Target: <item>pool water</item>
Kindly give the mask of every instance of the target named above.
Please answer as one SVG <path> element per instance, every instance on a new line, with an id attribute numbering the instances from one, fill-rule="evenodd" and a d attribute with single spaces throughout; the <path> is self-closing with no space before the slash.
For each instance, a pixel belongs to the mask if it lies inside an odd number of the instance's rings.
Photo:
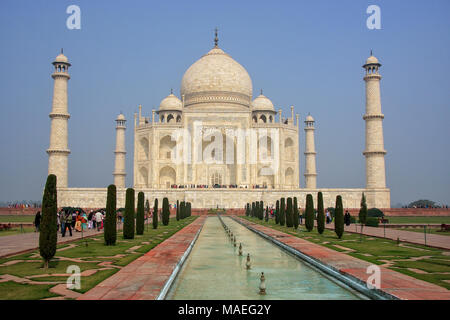
<path id="1" fill-rule="evenodd" d="M 224 229 L 218 217 L 208 217 L 194 246 L 167 295 L 166 299 L 197 300 L 259 300 L 301 300 L 305 299 L 314 300 L 333 300 L 362 299 L 357 293 L 336 283 L 318 271 L 308 266 L 298 258 L 287 253 L 280 248 L 244 227 L 230 218 L 224 217 L 223 221 L 237 238 L 237 246 L 235 247 Z M 260 273 L 264 271 L 266 287 L 266 295 L 259 295 Z M 246 261 L 247 253 L 250 253 L 251 261 L 251 270 L 246 270 Z M 239 242 L 243 247 L 243 256 L 238 255 Z"/>

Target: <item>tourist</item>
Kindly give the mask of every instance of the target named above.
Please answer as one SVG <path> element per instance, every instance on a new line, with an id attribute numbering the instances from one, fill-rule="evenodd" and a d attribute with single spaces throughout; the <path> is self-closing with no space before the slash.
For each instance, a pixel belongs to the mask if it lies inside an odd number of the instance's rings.
<path id="1" fill-rule="evenodd" d="M 88 216 L 88 229 L 92 229 L 93 227 L 93 214 L 94 216 L 93 210 L 91 210 Z"/>
<path id="2" fill-rule="evenodd" d="M 76 220 L 78 213 L 78 211 L 73 211 L 71 215 L 72 215 L 72 229 L 74 229 L 75 228 Z"/>
<path id="3" fill-rule="evenodd" d="M 101 212 L 102 211 L 98 211 L 95 215 L 95 218 L 97 227 L 97 231 L 100 231 L 101 227 L 102 229 L 102 224 L 103 216 Z"/>
<path id="4" fill-rule="evenodd" d="M 60 227 L 61 234 L 63 234 L 63 230 L 65 226 L 65 212 L 62 210 L 60 210 L 60 212 L 58 214 L 59 219 Z"/>
<path id="5" fill-rule="evenodd" d="M 64 220 L 64 227 L 62 230 L 62 237 L 65 237 L 66 230 L 68 227 L 70 234 L 71 238 L 72 236 L 72 214 L 71 214 L 68 212 L 67 211 L 62 219 Z"/>
<path id="6" fill-rule="evenodd" d="M 86 230 L 87 228 L 87 216 L 85 212 L 84 211 L 81 215 L 81 226 L 82 230 Z"/>
<path id="7" fill-rule="evenodd" d="M 75 226 L 75 230 L 78 232 L 79 232 L 83 231 L 81 230 L 82 226 L 81 227 L 82 222 L 81 221 L 82 219 L 80 214 L 78 214 L 76 218 Z"/>
<path id="8" fill-rule="evenodd" d="M 39 232 L 40 231 L 40 227 L 41 215 L 40 211 L 38 211 L 35 216 L 34 223 L 35 228 L 35 232 Z"/>
<path id="9" fill-rule="evenodd" d="M 326 213 L 326 224 L 328 224 L 332 221 L 330 221 L 331 219 L 330 218 L 330 214 L 327 208 Z"/>
<path id="10" fill-rule="evenodd" d="M 302 221 L 303 215 L 300 213 L 299 216 L 299 225 L 302 225 Z M 301 213 L 301 209 L 299 209 L 299 213 L 300 211 Z"/>
<path id="11" fill-rule="evenodd" d="M 347 209 L 344 216 L 344 222 L 346 226 L 349 226 L 351 223 L 351 216 L 349 212 L 348 211 Z"/>

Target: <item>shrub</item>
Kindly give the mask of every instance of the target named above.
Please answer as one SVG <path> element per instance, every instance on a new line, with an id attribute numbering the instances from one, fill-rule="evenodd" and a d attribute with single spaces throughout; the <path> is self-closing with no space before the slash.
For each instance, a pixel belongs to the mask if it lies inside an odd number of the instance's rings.
<path id="1" fill-rule="evenodd" d="M 364 194 L 364 192 L 362 195 L 360 211 L 359 212 L 359 219 L 360 223 L 364 225 L 366 222 L 368 214 L 367 206 L 366 202 L 366 198 Z"/>
<path id="2" fill-rule="evenodd" d="M 128 188 L 126 191 L 126 201 L 124 218 L 123 233 L 124 239 L 134 239 L 135 227 L 135 192 L 133 188 Z"/>
<path id="3" fill-rule="evenodd" d="M 294 210 L 293 221 L 294 228 L 297 229 L 299 224 L 299 213 L 298 206 L 297 197 L 294 197 L 293 210 Z"/>
<path id="4" fill-rule="evenodd" d="M 290 228 L 291 227 L 293 227 L 293 213 L 292 198 L 288 197 L 287 200 L 286 220 L 286 226 Z"/>
<path id="5" fill-rule="evenodd" d="M 308 231 L 312 231 L 312 230 L 314 227 L 314 209 L 313 198 L 311 194 L 307 194 L 306 200 L 305 217 L 305 226 Z"/>
<path id="6" fill-rule="evenodd" d="M 115 245 L 117 237 L 116 224 L 117 219 L 116 216 L 116 186 L 112 184 L 108 186 L 107 193 L 106 214 L 104 222 L 104 239 L 106 245 Z"/>
<path id="7" fill-rule="evenodd" d="M 322 192 L 320 192 L 318 193 L 318 197 L 317 212 L 318 210 L 317 219 L 317 229 L 319 234 L 321 234 L 324 232 L 325 226 L 325 215 L 323 203 L 323 197 Z"/>
<path id="8" fill-rule="evenodd" d="M 138 195 L 138 200 L 136 218 L 136 234 L 139 235 L 143 235 L 144 231 L 144 194 L 143 192 L 139 192 Z"/>
<path id="9" fill-rule="evenodd" d="M 343 210 L 342 199 L 340 195 L 339 194 L 336 198 L 335 218 L 335 232 L 337 235 L 339 239 L 341 239 L 344 231 L 344 221 Z"/>
<path id="10" fill-rule="evenodd" d="M 275 220 L 275 223 L 278 224 L 279 224 L 279 214 L 280 206 L 280 202 L 278 199 L 276 202 Z"/>
<path id="11" fill-rule="evenodd" d="M 152 221 L 153 229 L 157 229 L 158 223 L 158 200 L 156 197 L 154 203 L 154 208 L 153 212 Z"/>
<path id="12" fill-rule="evenodd" d="M 380 210 L 377 208 L 372 208 L 367 211 L 367 217 L 373 217 L 382 218 L 384 217 L 384 213 Z"/>
<path id="13" fill-rule="evenodd" d="M 162 215 L 162 222 L 164 226 L 167 226 L 169 223 L 170 211 L 168 198 L 166 197 L 163 198 Z"/>
<path id="14" fill-rule="evenodd" d="M 368 217 L 365 224 L 366 226 L 377 227 L 379 226 L 379 219 L 375 217 Z"/>
<path id="15" fill-rule="evenodd" d="M 49 261 L 53 258 L 56 252 L 57 240 L 57 191 L 56 187 L 57 181 L 57 177 L 53 174 L 48 175 L 44 191 L 42 203 L 42 215 L 40 227 L 39 242 L 39 248 L 40 254 L 44 261 L 44 268 L 48 268 Z"/>
<path id="16" fill-rule="evenodd" d="M 286 208 L 285 203 L 285 198 L 281 198 L 280 205 L 280 213 L 279 217 L 280 225 L 283 226 L 285 225 L 285 218 L 286 220 L 285 211 Z"/>

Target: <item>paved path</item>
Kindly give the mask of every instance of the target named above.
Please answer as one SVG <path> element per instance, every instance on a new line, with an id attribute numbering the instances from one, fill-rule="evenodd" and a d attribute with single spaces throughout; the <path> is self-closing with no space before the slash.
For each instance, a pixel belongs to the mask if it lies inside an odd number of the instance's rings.
<path id="1" fill-rule="evenodd" d="M 271 228 L 260 225 L 241 218 L 237 217 L 242 223 L 251 227 L 297 250 L 338 270 L 340 273 L 352 276 L 366 282 L 370 275 L 366 273 L 367 267 L 372 264 L 367 262 L 308 241 L 276 230 Z M 381 266 L 381 290 L 386 292 L 401 299 L 408 300 L 450 300 L 450 291 L 442 287 L 420 280 L 419 280 Z"/>
<path id="2" fill-rule="evenodd" d="M 147 253 L 126 266 L 112 276 L 108 278 L 86 293 L 77 299 L 79 300 L 155 300 L 169 278 L 180 259 L 191 243 L 199 229 L 203 226 L 206 216 L 201 216 L 168 239 L 165 240 Z"/>
<path id="3" fill-rule="evenodd" d="M 26 233 L 0 237 L 0 258 L 29 251 L 35 250 L 39 248 L 39 233 L 35 232 L 29 232 L 31 233 Z M 60 232 L 58 232 L 58 244 L 75 241 L 81 239 L 81 232 L 77 232 L 72 229 L 72 237 L 67 229 L 65 237 L 62 237 Z M 100 234 L 103 234 L 103 229 L 99 231 L 91 229 L 83 232 L 83 237 L 88 237 Z M 123 224 L 119 224 L 119 229 L 121 229 Z"/>
<path id="4" fill-rule="evenodd" d="M 364 226 L 363 230 L 363 234 L 376 237 L 384 238 L 384 232 L 386 233 L 386 238 L 394 240 L 398 238 L 402 241 L 416 244 L 425 245 L 425 240 L 424 233 L 408 231 L 386 228 L 385 232 L 383 227 L 372 227 Z M 450 237 L 443 235 L 430 234 L 426 233 L 426 242 L 427 246 L 450 250 Z M 345 226 L 345 231 L 353 233 L 360 233 L 360 225 L 353 224 L 349 226 Z M 326 225 L 326 228 L 334 230 L 334 222 Z"/>

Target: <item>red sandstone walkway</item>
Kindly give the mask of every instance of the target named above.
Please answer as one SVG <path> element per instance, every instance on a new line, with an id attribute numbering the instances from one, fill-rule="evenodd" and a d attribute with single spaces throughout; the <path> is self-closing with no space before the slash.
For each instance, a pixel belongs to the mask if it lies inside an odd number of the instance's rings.
<path id="1" fill-rule="evenodd" d="M 118 272 L 101 283 L 77 299 L 79 300 L 152 300 L 156 299 L 182 256 L 189 246 L 197 233 L 204 223 L 206 216 L 198 218 L 193 222 L 151 250 L 146 254 L 124 267 Z"/>
<path id="2" fill-rule="evenodd" d="M 253 223 L 247 220 L 237 217 L 236 219 L 249 226 L 297 250 L 338 270 L 343 274 L 350 275 L 366 282 L 369 276 L 366 272 L 367 268 L 371 263 L 367 262 L 299 238 L 262 225 Z M 380 266 L 381 272 L 381 290 L 386 292 L 401 299 L 408 300 L 450 300 L 450 291 L 442 287 L 425 282 Z"/>
<path id="3" fill-rule="evenodd" d="M 410 231 L 398 230 L 394 229 L 386 228 L 386 238 L 394 240 L 400 239 L 400 241 L 403 241 L 416 244 L 425 245 L 425 238 L 423 233 Z M 431 234 L 426 234 L 426 242 L 427 246 L 450 250 L 450 236 Z M 384 227 L 372 227 L 364 226 L 363 230 L 363 234 L 370 236 L 384 238 Z M 349 226 L 345 226 L 345 231 L 352 233 L 360 233 L 360 225 L 353 224 Z M 326 228 L 334 230 L 334 222 L 326 225 Z"/>

